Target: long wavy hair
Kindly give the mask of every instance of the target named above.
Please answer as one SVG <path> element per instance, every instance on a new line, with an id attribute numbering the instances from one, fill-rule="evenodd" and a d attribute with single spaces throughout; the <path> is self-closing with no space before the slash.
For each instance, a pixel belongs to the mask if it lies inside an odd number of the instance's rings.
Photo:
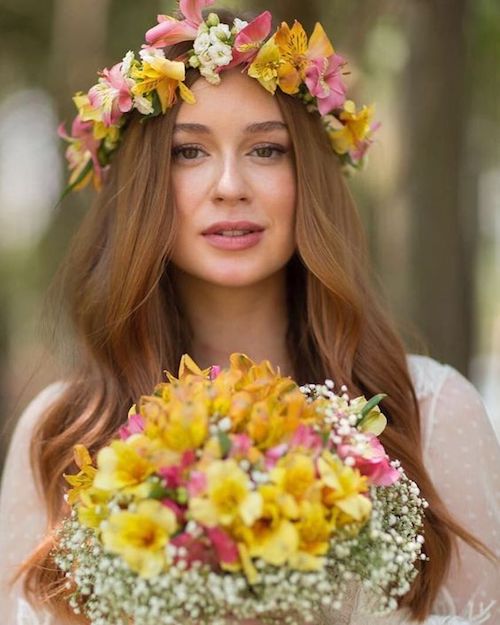
<path id="1" fill-rule="evenodd" d="M 176 371 L 181 355 L 190 351 L 191 331 L 179 305 L 169 271 L 169 259 L 176 232 L 176 216 L 169 181 L 170 174 L 172 134 L 179 103 L 169 113 L 140 124 L 140 115 L 132 116 L 110 169 L 107 182 L 84 218 L 54 283 L 62 290 L 78 353 L 61 395 L 43 415 L 35 431 L 31 451 L 33 468 L 46 503 L 50 535 L 65 513 L 63 473 L 73 471 L 73 445 L 83 443 L 94 453 L 107 443 L 127 417 L 128 408 L 157 384 L 163 370 Z M 425 521 L 425 550 L 430 559 L 420 563 L 420 573 L 402 602 L 418 621 L 426 618 L 444 580 L 457 536 L 486 555 L 489 551 L 450 517 L 423 464 L 419 407 L 407 366 L 405 348 L 392 320 L 379 297 L 367 252 L 367 246 L 360 218 L 318 115 L 309 113 L 301 102 L 278 91 L 276 96 L 293 142 L 297 187 L 296 218 L 296 253 L 287 267 L 289 322 L 287 340 L 296 380 L 301 383 L 332 378 L 355 394 L 370 396 L 383 390 L 387 395 L 382 407 L 390 422 L 381 438 L 389 455 L 400 459 L 410 478 L 416 481 L 429 504 Z M 50 536 L 23 565 L 25 591 L 33 601 L 42 603 L 71 622 L 73 618 L 61 602 L 65 579 L 50 560 Z M 188 50 L 189 43 L 173 46 L 167 56 L 174 58 Z M 230 24 L 236 15 L 228 11 L 217 11 L 222 21 Z M 188 69 L 186 82 L 191 85 L 200 75 Z"/>

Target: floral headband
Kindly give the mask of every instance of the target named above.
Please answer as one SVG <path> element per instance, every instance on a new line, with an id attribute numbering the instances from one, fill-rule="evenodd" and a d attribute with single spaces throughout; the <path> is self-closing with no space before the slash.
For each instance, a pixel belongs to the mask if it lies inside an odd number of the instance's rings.
<path id="1" fill-rule="evenodd" d="M 218 15 L 211 12 L 205 20 L 201 9 L 213 4 L 215 0 L 180 0 L 179 9 L 184 19 L 179 20 L 167 15 L 159 15 L 157 25 L 148 30 L 138 59 L 130 50 L 119 64 L 99 72 L 98 82 L 86 94 L 79 92 L 72 98 L 78 111 L 69 136 L 62 123 L 57 132 L 69 145 L 65 151 L 71 174 L 63 197 L 71 191 L 81 189 L 92 180 L 96 189 L 100 189 L 112 155 L 118 147 L 122 134 L 131 112 L 136 110 L 147 119 L 166 113 L 180 97 L 187 103 L 195 103 L 195 97 L 184 81 L 187 67 L 196 68 L 210 84 L 219 84 L 223 72 L 239 65 L 273 95 L 278 88 L 285 93 L 300 98 L 309 110 L 319 113 L 333 149 L 342 162 L 344 171 L 360 168 L 375 131 L 381 125 L 372 123 L 373 105 L 357 110 L 353 101 L 346 99 L 346 88 L 341 75 L 347 60 L 336 53 L 322 26 L 318 22 L 309 40 L 300 22 L 296 21 L 291 28 L 284 22 L 269 39 L 272 17 L 269 11 L 263 12 L 251 22 L 235 19 L 232 26 L 220 22 Z M 185 55 L 173 61 L 165 57 L 164 48 L 184 41 L 193 41 L 193 48 Z"/>

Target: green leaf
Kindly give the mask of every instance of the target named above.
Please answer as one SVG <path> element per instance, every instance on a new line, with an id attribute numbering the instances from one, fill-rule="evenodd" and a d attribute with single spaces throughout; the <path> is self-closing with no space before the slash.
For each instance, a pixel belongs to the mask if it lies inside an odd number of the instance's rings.
<path id="1" fill-rule="evenodd" d="M 231 449 L 231 440 L 226 432 L 219 431 L 217 435 L 218 435 L 218 439 L 221 450 L 222 455 L 223 457 L 227 457 Z"/>
<path id="2" fill-rule="evenodd" d="M 367 415 L 387 396 L 387 394 L 377 394 L 368 401 L 363 408 L 360 413 L 361 417 L 363 418 Z"/>
<path id="3" fill-rule="evenodd" d="M 66 187 L 59 199 L 59 203 L 69 195 L 78 184 L 80 184 L 92 169 L 93 165 L 92 159 L 90 159 L 82 170 L 80 174 L 74 182 Z"/>
<path id="4" fill-rule="evenodd" d="M 166 488 L 159 482 L 151 482 L 151 489 L 149 495 L 150 498 L 160 500 L 164 499 L 172 495 L 172 490 Z"/>

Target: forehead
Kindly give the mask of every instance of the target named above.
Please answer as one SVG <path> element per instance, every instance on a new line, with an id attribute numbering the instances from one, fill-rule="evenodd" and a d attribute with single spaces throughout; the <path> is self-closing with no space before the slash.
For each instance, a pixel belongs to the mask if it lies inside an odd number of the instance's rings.
<path id="1" fill-rule="evenodd" d="M 211 85 L 201 76 L 191 87 L 196 99 L 194 104 L 181 103 L 177 118 L 177 123 L 183 123 L 195 121 L 199 123 L 216 119 L 229 123 L 231 121 L 239 121 L 243 125 L 258 121 L 267 121 L 271 120 L 284 121 L 277 99 L 259 84 L 257 80 L 241 73 L 240 69 L 233 69 L 222 73 L 220 85 Z"/>

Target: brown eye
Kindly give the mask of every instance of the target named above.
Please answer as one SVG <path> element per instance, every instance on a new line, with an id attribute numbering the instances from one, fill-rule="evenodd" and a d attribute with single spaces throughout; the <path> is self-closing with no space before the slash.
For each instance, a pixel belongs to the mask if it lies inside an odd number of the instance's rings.
<path id="1" fill-rule="evenodd" d="M 178 147 L 173 149 L 172 153 L 174 158 L 178 159 L 193 160 L 199 156 L 201 152 L 200 148 L 193 146 L 184 146 Z"/>
<path id="2" fill-rule="evenodd" d="M 269 159 L 274 157 L 278 157 L 286 152 L 284 149 L 277 146 L 269 145 L 261 146 L 255 148 L 253 152 L 260 158 Z"/>

